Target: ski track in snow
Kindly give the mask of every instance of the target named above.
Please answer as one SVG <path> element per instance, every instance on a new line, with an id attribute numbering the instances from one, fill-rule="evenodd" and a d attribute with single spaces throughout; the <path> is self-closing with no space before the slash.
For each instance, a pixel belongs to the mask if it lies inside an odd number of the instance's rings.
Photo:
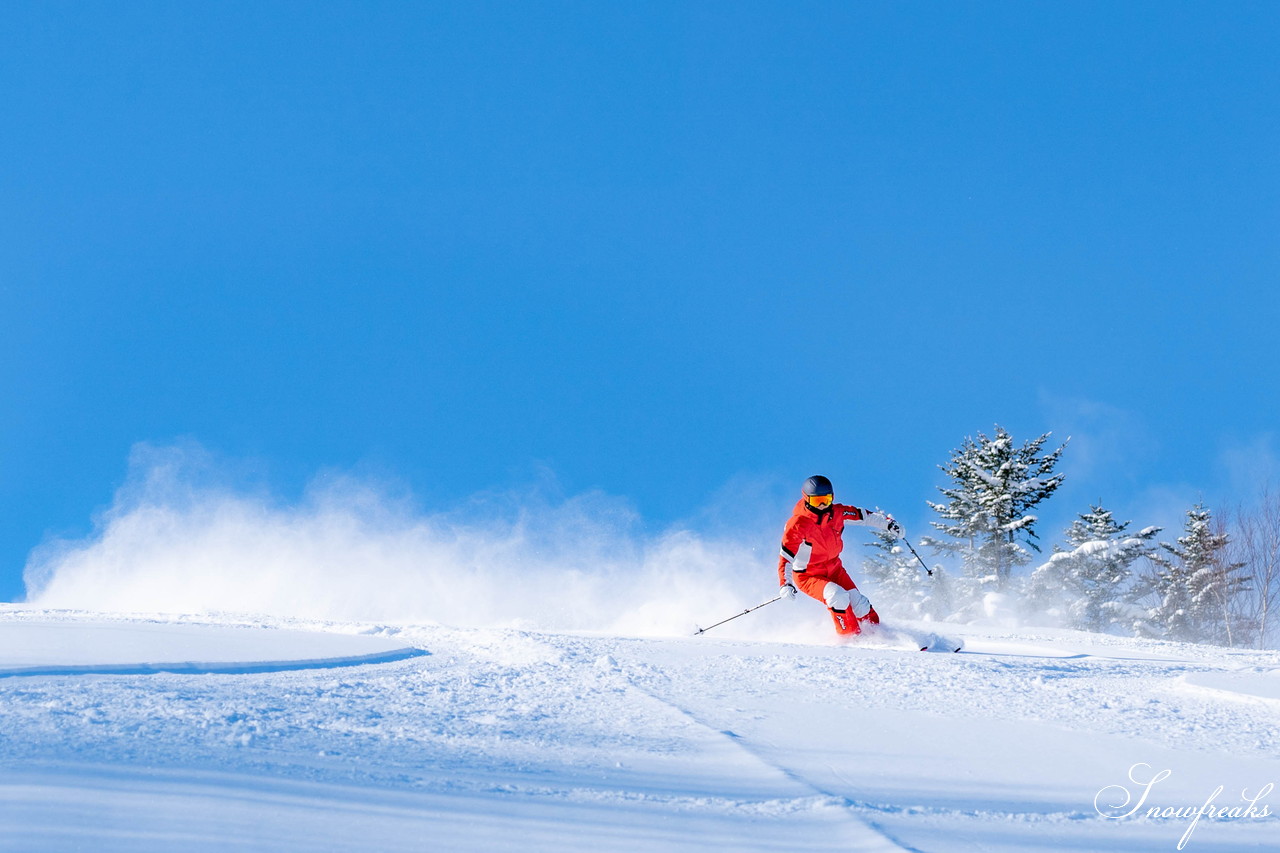
<path id="1" fill-rule="evenodd" d="M 1053 632 L 954 629 L 968 644 L 961 654 L 935 655 L 877 647 L 760 643 L 712 638 L 652 639 L 420 625 L 362 625 L 209 615 L 151 618 L 153 622 L 315 630 L 382 637 L 427 653 L 421 657 L 364 666 L 272 672 L 28 675 L 0 679 L 0 850 L 124 850 L 234 849 L 357 850 L 441 850 L 1169 850 L 1186 829 L 1179 821 L 1107 821 L 1094 810 L 1094 795 L 1139 762 L 1176 768 L 1152 802 L 1180 806 L 1201 802 L 1218 783 L 1233 789 L 1280 781 L 1280 703 L 1248 694 L 1278 678 L 1280 655 Z M 1190 850 L 1274 849 L 1274 820 L 1219 823 L 1198 829 Z M 0 610 L 0 621 L 84 619 L 80 614 Z"/>

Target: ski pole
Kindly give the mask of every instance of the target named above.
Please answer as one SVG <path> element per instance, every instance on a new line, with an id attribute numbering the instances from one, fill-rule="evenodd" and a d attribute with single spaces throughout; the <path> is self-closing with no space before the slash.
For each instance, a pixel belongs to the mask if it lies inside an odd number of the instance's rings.
<path id="1" fill-rule="evenodd" d="M 747 609 L 733 616 L 705 628 L 701 628 L 695 632 L 695 636 L 699 635 L 713 628 L 752 612 L 781 599 L 780 595 L 758 605 Z"/>
<path id="2" fill-rule="evenodd" d="M 932 570 L 925 564 L 909 541 L 904 536 L 900 538 L 907 546 L 911 552 L 925 569 L 928 575 L 932 577 L 933 573 Z"/>

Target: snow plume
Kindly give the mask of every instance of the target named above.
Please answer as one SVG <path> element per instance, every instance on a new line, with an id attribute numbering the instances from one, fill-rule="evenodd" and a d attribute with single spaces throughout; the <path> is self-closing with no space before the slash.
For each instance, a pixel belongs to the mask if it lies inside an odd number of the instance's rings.
<path id="1" fill-rule="evenodd" d="M 206 453 L 197 447 L 158 448 L 142 445 L 133 450 L 129 477 L 86 540 L 49 542 L 32 553 L 25 572 L 29 601 L 40 606 L 126 612 L 237 612 L 346 621 L 430 622 L 466 626 L 591 630 L 654 635 L 682 635 L 773 596 L 773 530 L 754 532 L 750 541 L 727 534 L 714 539 L 677 527 L 649 535 L 625 501 L 596 492 L 554 501 L 541 494 L 472 496 L 453 512 L 426 514 L 386 488 L 355 477 L 329 475 L 316 479 L 297 502 L 282 502 L 265 491 L 228 485 Z M 792 614 L 786 620 L 754 618 L 725 626 L 726 633 L 779 639 L 799 623 L 816 622 L 822 614 Z"/>

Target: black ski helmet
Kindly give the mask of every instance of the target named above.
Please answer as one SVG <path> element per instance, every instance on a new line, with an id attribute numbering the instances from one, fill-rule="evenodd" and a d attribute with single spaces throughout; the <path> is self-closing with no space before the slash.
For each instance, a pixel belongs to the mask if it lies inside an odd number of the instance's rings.
<path id="1" fill-rule="evenodd" d="M 820 475 L 816 475 L 808 478 L 801 489 L 804 496 L 826 495 L 832 495 L 834 492 L 831 482 L 827 477 Z"/>

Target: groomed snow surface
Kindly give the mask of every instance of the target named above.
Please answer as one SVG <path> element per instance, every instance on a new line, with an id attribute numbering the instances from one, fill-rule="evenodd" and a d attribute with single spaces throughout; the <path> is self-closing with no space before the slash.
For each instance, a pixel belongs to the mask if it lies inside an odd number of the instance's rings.
<path id="1" fill-rule="evenodd" d="M 1280 655 L 1104 637 L 1061 631 L 942 627 L 967 643 L 959 654 L 923 654 L 890 644 L 762 641 L 731 633 L 682 638 L 649 638 L 421 624 L 375 625 L 224 616 L 113 616 L 0 604 L 0 850 L 13 851 L 681 851 L 978 851 L 1277 850 L 1280 840 Z M 1226 815 L 1193 817 L 1210 800 Z"/>

